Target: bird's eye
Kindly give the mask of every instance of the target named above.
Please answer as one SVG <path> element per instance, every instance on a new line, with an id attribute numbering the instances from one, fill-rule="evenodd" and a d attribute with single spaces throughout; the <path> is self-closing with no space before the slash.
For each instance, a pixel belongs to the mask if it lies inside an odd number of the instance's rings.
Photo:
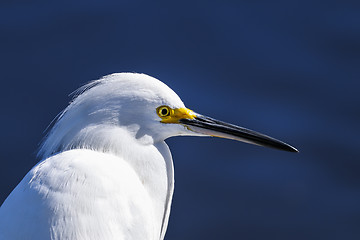
<path id="1" fill-rule="evenodd" d="M 161 106 L 157 108 L 157 113 L 161 118 L 169 116 L 171 111 L 170 107 L 166 106 Z"/>

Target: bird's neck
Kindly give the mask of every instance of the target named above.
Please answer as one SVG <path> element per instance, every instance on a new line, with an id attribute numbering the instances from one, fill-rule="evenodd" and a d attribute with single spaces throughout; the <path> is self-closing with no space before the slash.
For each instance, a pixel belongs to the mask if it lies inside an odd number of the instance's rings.
<path id="1" fill-rule="evenodd" d="M 168 147 L 164 141 L 154 143 L 151 137 L 146 135 L 136 139 L 137 126 L 129 126 L 124 128 L 113 125 L 90 125 L 75 131 L 73 130 L 64 135 L 59 135 L 56 139 L 56 132 L 53 132 L 51 136 L 43 144 L 51 146 L 61 152 L 72 149 L 86 149 L 113 154 L 125 161 L 133 168 L 153 202 L 154 212 L 156 216 L 159 234 L 164 235 L 167 225 L 174 184 L 173 165 L 171 154 Z"/>

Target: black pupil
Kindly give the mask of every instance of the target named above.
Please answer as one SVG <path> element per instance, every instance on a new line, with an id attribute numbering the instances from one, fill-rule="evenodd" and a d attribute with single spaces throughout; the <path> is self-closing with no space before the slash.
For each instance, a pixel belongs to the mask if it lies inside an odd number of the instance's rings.
<path id="1" fill-rule="evenodd" d="M 161 110 L 161 114 L 164 116 L 168 114 L 168 110 L 165 108 L 164 108 Z"/>

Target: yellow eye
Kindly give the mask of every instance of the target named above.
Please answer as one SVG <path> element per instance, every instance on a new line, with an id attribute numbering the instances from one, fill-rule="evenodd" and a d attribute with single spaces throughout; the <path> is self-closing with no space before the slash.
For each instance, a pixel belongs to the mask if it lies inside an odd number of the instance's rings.
<path id="1" fill-rule="evenodd" d="M 162 118 L 170 116 L 171 110 L 171 108 L 167 106 L 161 106 L 157 108 L 157 114 L 160 115 L 158 116 Z"/>

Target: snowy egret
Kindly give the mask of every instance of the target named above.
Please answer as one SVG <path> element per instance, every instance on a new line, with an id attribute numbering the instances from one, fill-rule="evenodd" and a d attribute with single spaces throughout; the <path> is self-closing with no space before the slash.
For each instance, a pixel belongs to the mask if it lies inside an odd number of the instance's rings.
<path id="1" fill-rule="evenodd" d="M 253 131 L 204 116 L 186 108 L 180 98 L 168 86 L 156 79 L 144 74 L 126 73 L 116 73 L 92 82 L 79 89 L 75 98 L 61 114 L 41 145 L 38 155 L 42 160 L 29 172 L 8 197 L 0 208 L 0 240 L 19 239 L 41 240 L 50 239 L 97 240 L 101 239 L 158 240 L 164 238 L 167 227 L 174 186 L 173 162 L 169 149 L 164 140 L 173 136 L 186 135 L 222 137 L 294 152 L 298 151 L 293 147 L 280 141 Z"/>

